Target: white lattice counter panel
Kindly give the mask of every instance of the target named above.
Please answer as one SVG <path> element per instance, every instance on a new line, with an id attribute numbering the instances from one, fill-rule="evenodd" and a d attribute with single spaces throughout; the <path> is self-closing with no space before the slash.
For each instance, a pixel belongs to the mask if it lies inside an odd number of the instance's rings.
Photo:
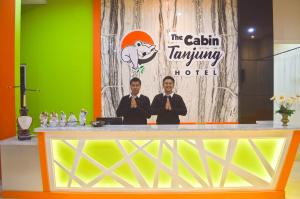
<path id="1" fill-rule="evenodd" d="M 238 189 L 249 190 L 272 190 L 276 186 L 293 131 L 289 130 L 209 130 L 187 130 L 183 131 L 165 130 L 103 131 L 99 128 L 99 132 L 86 130 L 70 132 L 66 131 L 53 131 L 46 133 L 46 145 L 50 189 L 54 191 L 71 191 L 82 190 L 99 192 L 108 191 L 177 191 L 234 190 Z"/>

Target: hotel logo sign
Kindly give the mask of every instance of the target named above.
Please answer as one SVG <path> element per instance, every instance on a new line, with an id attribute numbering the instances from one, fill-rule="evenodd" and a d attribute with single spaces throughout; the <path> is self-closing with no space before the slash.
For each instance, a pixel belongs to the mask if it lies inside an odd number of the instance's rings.
<path id="1" fill-rule="evenodd" d="M 169 35 L 167 47 L 167 57 L 169 61 L 177 61 L 183 62 L 186 67 L 178 69 L 173 69 L 173 75 L 176 76 L 218 76 L 218 65 L 222 59 L 224 55 L 224 53 L 221 48 L 222 41 L 220 37 L 215 35 L 209 34 L 204 34 L 196 35 L 188 34 L 170 33 Z M 194 62 L 204 62 L 206 67 L 201 69 L 189 66 Z"/>
<path id="2" fill-rule="evenodd" d="M 149 34 L 143 31 L 138 30 L 136 31 L 132 31 L 126 34 L 123 38 L 121 42 L 121 57 L 122 61 L 128 63 L 128 64 L 132 70 L 141 73 L 143 73 L 145 68 L 143 64 L 145 64 L 153 60 L 157 53 L 158 52 L 155 45 L 153 40 Z"/>

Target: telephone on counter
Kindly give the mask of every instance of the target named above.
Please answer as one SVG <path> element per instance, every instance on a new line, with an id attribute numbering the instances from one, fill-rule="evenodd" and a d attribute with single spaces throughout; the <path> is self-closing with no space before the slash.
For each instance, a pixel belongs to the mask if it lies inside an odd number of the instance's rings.
<path id="1" fill-rule="evenodd" d="M 122 117 L 98 117 L 100 118 L 96 118 L 97 123 L 98 122 L 101 122 L 101 124 L 106 125 L 121 125 L 123 124 L 122 119 Z"/>
<path id="2" fill-rule="evenodd" d="M 105 123 L 102 121 L 92 121 L 91 124 L 93 127 L 102 127 Z"/>

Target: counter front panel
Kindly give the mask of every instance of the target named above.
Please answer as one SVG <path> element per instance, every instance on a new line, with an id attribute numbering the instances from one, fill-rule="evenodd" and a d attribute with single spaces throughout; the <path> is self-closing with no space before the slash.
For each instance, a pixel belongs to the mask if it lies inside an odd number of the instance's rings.
<path id="1" fill-rule="evenodd" d="M 88 131 L 78 132 L 52 131 L 45 134 L 48 171 L 51 191 L 82 191 L 82 190 L 99 192 L 112 191 L 124 192 L 165 191 L 172 192 L 224 190 L 274 190 L 291 140 L 292 130 L 262 130 L 254 131 L 249 130 L 233 131 L 223 130 L 211 132 L 203 131 L 168 131 L 164 132 L 150 131 L 133 132 L 129 131 L 115 132 L 102 132 Z"/>

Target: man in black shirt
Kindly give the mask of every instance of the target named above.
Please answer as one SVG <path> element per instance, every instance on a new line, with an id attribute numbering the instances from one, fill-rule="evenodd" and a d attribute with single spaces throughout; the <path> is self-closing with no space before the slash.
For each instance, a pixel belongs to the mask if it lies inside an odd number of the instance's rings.
<path id="1" fill-rule="evenodd" d="M 179 115 L 185 116 L 187 114 L 187 110 L 184 102 L 181 96 L 174 93 L 173 90 L 175 81 L 173 77 L 169 76 L 167 76 L 163 79 L 163 83 L 164 93 L 159 94 L 155 96 L 151 105 L 151 114 L 153 115 L 157 115 L 157 121 L 156 119 L 157 124 L 180 124 Z"/>
<path id="2" fill-rule="evenodd" d="M 118 117 L 123 117 L 123 124 L 147 124 L 147 118 L 151 118 L 150 109 L 150 101 L 148 97 L 141 94 L 140 95 L 141 81 L 140 79 L 135 77 L 136 78 L 134 78 L 130 80 L 130 84 L 131 94 L 123 97 L 122 98 L 117 110 L 116 113 Z"/>

